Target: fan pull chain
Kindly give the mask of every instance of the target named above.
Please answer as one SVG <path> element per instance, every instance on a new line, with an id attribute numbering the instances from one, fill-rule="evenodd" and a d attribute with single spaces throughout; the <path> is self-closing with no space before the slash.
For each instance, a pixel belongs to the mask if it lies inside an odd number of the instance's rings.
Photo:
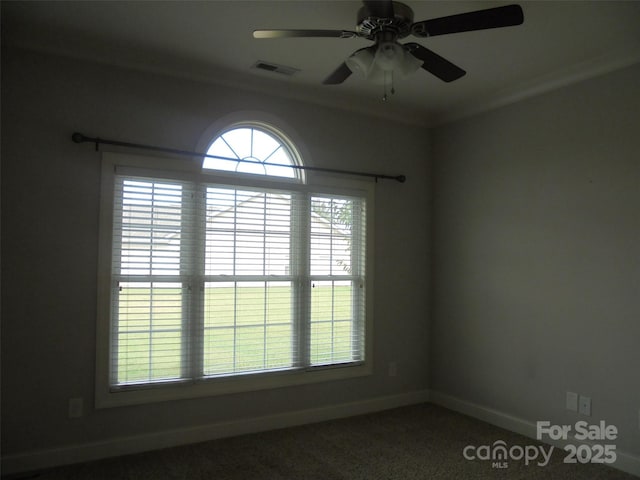
<path id="1" fill-rule="evenodd" d="M 391 94 L 393 95 L 395 94 L 394 81 L 394 73 L 392 70 L 390 74 L 391 76 Z"/>
<path id="2" fill-rule="evenodd" d="M 384 75 L 383 91 L 383 95 L 382 99 L 383 101 L 387 101 L 387 73 L 385 70 Z"/>
<path id="3" fill-rule="evenodd" d="M 393 71 L 389 72 L 385 71 L 384 76 L 384 93 L 382 99 L 383 101 L 387 101 L 388 97 L 387 92 L 387 87 L 388 81 L 387 83 L 388 78 L 387 75 L 391 75 L 390 90 L 391 95 L 395 95 L 394 80 Z"/>

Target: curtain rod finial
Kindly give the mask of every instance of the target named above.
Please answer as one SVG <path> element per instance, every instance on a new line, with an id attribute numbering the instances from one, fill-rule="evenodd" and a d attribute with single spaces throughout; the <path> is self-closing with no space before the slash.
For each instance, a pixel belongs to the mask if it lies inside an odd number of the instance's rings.
<path id="1" fill-rule="evenodd" d="M 400 175 L 396 177 L 396 180 L 400 182 L 400 183 L 404 183 L 406 180 L 406 176 L 404 175 Z"/>
<path id="2" fill-rule="evenodd" d="M 76 143 L 81 143 L 85 141 L 86 139 L 86 137 L 82 134 L 78 132 L 74 132 L 72 135 L 72 141 Z"/>

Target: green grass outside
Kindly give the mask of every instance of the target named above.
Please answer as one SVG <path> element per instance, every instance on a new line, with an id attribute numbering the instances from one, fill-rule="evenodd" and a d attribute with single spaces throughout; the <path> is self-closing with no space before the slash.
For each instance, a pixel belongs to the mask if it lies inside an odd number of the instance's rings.
<path id="1" fill-rule="evenodd" d="M 205 320 L 203 338 L 204 355 L 203 360 L 204 375 L 212 375 L 245 371 L 282 368 L 292 365 L 293 357 L 291 288 L 287 282 L 271 282 L 267 289 L 256 286 L 233 287 L 233 283 L 205 287 Z M 180 377 L 183 363 L 181 326 L 182 318 L 182 301 L 180 288 L 145 288 L 123 287 L 120 293 L 118 341 L 118 382 L 123 383 Z M 337 285 L 332 288 L 330 282 L 316 282 L 311 294 L 311 327 L 310 356 L 312 365 L 351 360 L 352 336 L 352 306 L 350 285 Z"/>

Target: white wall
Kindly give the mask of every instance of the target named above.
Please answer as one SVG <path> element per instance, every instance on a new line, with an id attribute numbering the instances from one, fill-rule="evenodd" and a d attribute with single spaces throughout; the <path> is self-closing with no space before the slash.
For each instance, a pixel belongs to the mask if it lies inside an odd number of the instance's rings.
<path id="1" fill-rule="evenodd" d="M 423 129 L 266 95 L 22 51 L 3 51 L 2 68 L 2 454 L 11 455 L 44 449 L 282 413 L 423 390 L 427 388 L 428 276 L 429 243 L 428 220 L 429 203 L 428 178 L 430 143 Z M 311 155 L 312 165 L 408 175 L 406 184 L 382 180 L 376 187 L 374 353 L 374 375 L 353 380 L 201 399 L 97 410 L 92 409 L 94 387 L 97 249 L 100 155 L 88 144 L 71 143 L 71 132 L 190 150 L 195 149 L 203 132 L 220 117 L 241 110 L 260 110 L 279 117 L 294 128 Z M 84 397 L 86 412 L 82 419 L 68 419 L 68 399 Z M 398 376 L 388 377 L 387 362 L 398 361 Z"/>
<path id="2" fill-rule="evenodd" d="M 640 346 L 640 66 L 635 66 L 433 130 L 434 157 L 433 176 L 433 272 L 430 387 L 434 391 L 531 422 L 542 420 L 572 425 L 581 418 L 595 424 L 602 419 L 619 427 L 618 450 L 640 455 Z M 592 418 L 581 417 L 564 409 L 566 390 L 592 397 Z"/>

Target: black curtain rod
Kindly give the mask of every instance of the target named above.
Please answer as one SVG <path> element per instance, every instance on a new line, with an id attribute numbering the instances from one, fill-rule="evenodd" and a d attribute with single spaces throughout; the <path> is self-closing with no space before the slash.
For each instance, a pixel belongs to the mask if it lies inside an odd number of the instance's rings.
<path id="1" fill-rule="evenodd" d="M 72 141 L 76 143 L 94 143 L 97 152 L 101 144 L 148 150 L 187 156 L 193 156 L 229 160 L 242 163 L 258 163 L 253 161 L 218 156 L 197 152 L 135 143 L 105 139 L 88 137 L 81 133 L 76 132 L 72 134 Z M 407 180 L 405 175 L 397 175 L 397 176 L 373 173 L 352 171 L 348 170 L 326 168 L 296 165 L 289 166 L 295 169 L 357 176 L 373 178 L 377 181 L 379 179 L 390 179 L 403 183 Z M 282 167 L 284 165 L 264 162 L 259 163 L 263 165 Z"/>

